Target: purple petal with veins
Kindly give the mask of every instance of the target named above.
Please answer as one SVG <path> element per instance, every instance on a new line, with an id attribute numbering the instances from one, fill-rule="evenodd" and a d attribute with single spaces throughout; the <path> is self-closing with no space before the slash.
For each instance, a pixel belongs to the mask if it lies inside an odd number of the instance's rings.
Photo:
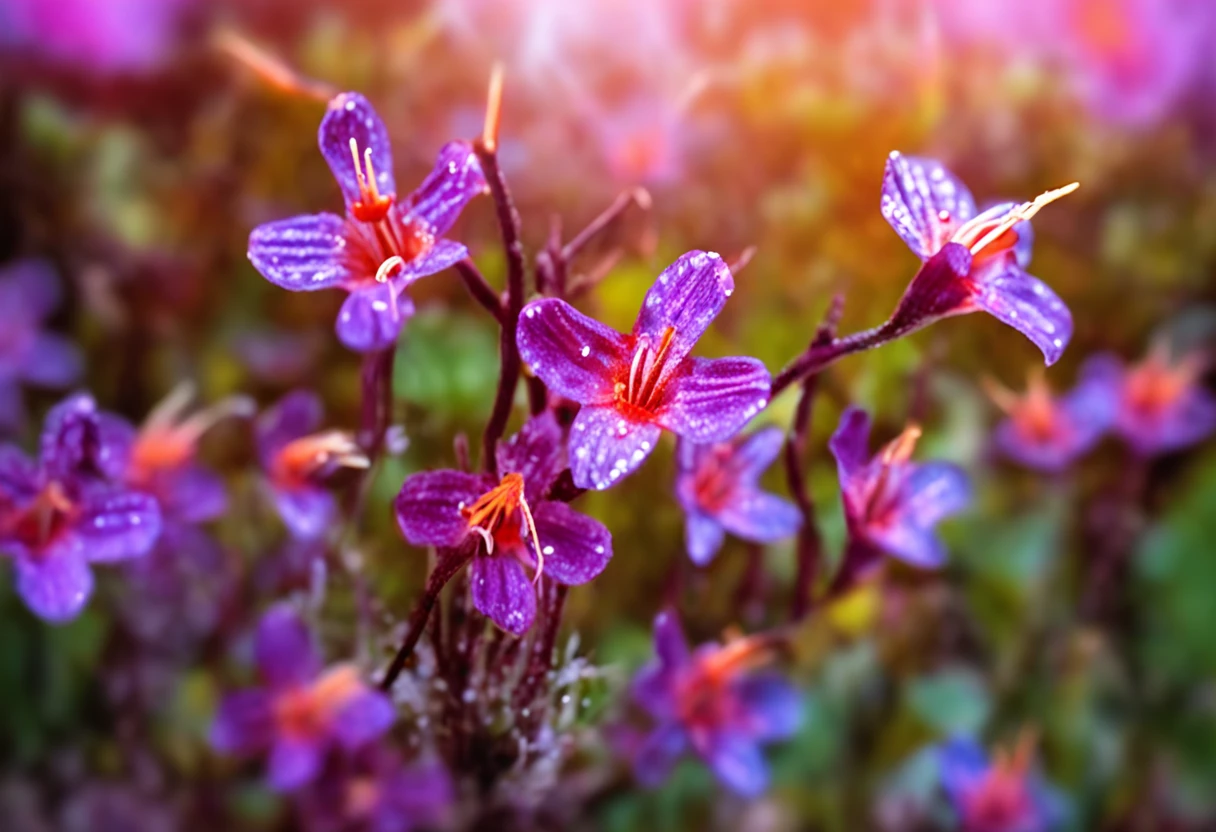
<path id="1" fill-rule="evenodd" d="M 407 541 L 416 546 L 455 546 L 469 533 L 468 520 L 460 513 L 463 507 L 470 506 L 495 485 L 488 478 L 454 470 L 439 470 L 414 474 L 407 478 L 394 502 L 394 511 L 400 528 Z"/>
<path id="2" fill-rule="evenodd" d="M 577 585 L 589 582 L 604 570 L 613 553 L 611 535 L 601 523 L 574 510 L 564 503 L 543 502 L 534 511 L 537 533 L 544 557 L 543 574 L 562 584 Z"/>
<path id="3" fill-rule="evenodd" d="M 610 407 L 584 406 L 573 422 L 568 439 L 570 464 L 574 483 L 578 487 L 602 490 L 615 484 L 638 468 L 657 444 L 661 431 L 658 425 L 632 421 Z"/>
<path id="4" fill-rule="evenodd" d="M 458 142 L 447 143 L 439 152 L 434 168 L 418 188 L 403 201 L 408 214 L 425 222 L 435 236 L 444 235 L 452 226 L 465 206 L 475 197 L 488 191 L 488 186 L 476 154 L 469 142 Z"/>
<path id="5" fill-rule="evenodd" d="M 630 351 L 626 337 L 578 311 L 564 301 L 557 299 L 542 299 L 528 304 L 520 315 L 517 342 L 523 362 L 555 393 L 583 404 L 608 404 L 613 400 L 615 377 L 629 363 Z"/>
<path id="6" fill-rule="evenodd" d="M 250 233 L 248 248 L 248 257 L 256 269 L 273 284 L 291 291 L 313 291 L 332 288 L 352 283 L 360 276 L 350 269 L 347 222 L 331 212 L 311 215 L 303 215 L 260 225 Z"/>
<path id="7" fill-rule="evenodd" d="M 658 343 L 668 328 L 674 331 L 666 356 L 667 366 L 674 366 L 691 351 L 697 341 L 719 313 L 734 290 L 734 282 L 729 268 L 719 255 L 713 252 L 689 251 L 662 272 L 645 297 L 633 330 L 633 336 L 648 335 Z"/>
<path id="8" fill-rule="evenodd" d="M 395 194 L 396 190 L 390 141 L 386 127 L 368 100 L 359 93 L 345 92 L 330 101 L 319 129 L 318 138 L 319 147 L 341 188 L 348 206 L 361 200 L 358 173 L 365 173 L 364 154 L 370 149 L 378 190 L 383 195 Z M 355 142 L 360 168 L 356 168 L 351 146 L 352 138 Z"/>
<path id="9" fill-rule="evenodd" d="M 964 184 L 935 160 L 903 156 L 894 150 L 888 157 L 884 173 L 880 206 L 882 215 L 909 247 L 923 260 L 927 260 L 940 250 L 957 226 L 976 216 L 976 206 L 970 193 Z"/>
<path id="10" fill-rule="evenodd" d="M 735 358 L 707 359 L 695 358 L 688 361 L 685 370 L 669 382 L 665 398 L 656 416 L 661 426 L 682 437 L 698 443 L 715 442 L 730 438 L 767 406 L 771 387 L 771 376 L 763 363 L 755 359 L 739 357 Z"/>
<path id="11" fill-rule="evenodd" d="M 516 635 L 522 635 L 531 627 L 536 613 L 536 593 L 531 581 L 520 562 L 512 557 L 503 555 L 487 556 L 474 557 L 470 575 L 470 585 L 474 606 L 501 628 Z"/>
<path id="12" fill-rule="evenodd" d="M 975 277 L 976 283 L 974 301 L 976 305 L 1024 334 L 1042 351 L 1046 363 L 1049 367 L 1060 358 L 1073 333 L 1073 319 L 1066 305 L 1049 287 L 1014 264 L 994 264 Z"/>

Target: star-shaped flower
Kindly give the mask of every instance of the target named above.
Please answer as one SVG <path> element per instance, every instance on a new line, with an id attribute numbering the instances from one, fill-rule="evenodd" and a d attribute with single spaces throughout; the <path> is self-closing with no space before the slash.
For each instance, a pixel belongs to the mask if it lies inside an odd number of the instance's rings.
<path id="1" fill-rule="evenodd" d="M 994 432 L 994 445 L 1005 456 L 1029 468 L 1045 472 L 1060 472 L 1095 446 L 1111 425 L 1114 415 L 1111 398 L 1104 386 L 1091 377 L 1084 377 L 1072 391 L 1059 397 L 1053 395 L 1040 368 L 1039 372 L 1031 372 L 1027 392 L 1020 396 L 994 383 L 989 384 L 989 396 L 1007 415 Z"/>
<path id="2" fill-rule="evenodd" d="M 1032 771 L 1033 747 L 1029 735 L 1024 735 L 1010 753 L 999 752 L 991 762 L 982 748 L 971 738 L 957 738 L 943 744 L 937 750 L 941 783 L 959 819 L 963 832 L 1047 832 L 1058 827 L 1062 817 L 1059 799 L 1037 773 Z"/>

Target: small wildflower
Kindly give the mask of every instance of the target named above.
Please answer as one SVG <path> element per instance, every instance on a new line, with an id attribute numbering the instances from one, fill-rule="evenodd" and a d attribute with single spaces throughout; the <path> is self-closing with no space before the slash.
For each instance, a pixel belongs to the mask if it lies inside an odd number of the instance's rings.
<path id="1" fill-rule="evenodd" d="M 61 292 L 58 279 L 45 262 L 27 260 L 13 264 L 0 271 L 0 427 L 18 428 L 26 421 L 20 387 L 21 382 L 47 389 L 63 389 L 76 382 L 82 373 L 83 363 L 79 350 L 66 338 L 43 330 L 43 324 L 60 304 Z"/>
<path id="2" fill-rule="evenodd" d="M 211 743 L 220 753 L 247 756 L 269 751 L 268 778 L 272 787 L 287 793 L 312 783 L 320 771 L 327 751 L 336 746 L 353 752 L 385 733 L 394 721 L 394 708 L 385 695 L 366 686 L 353 666 L 340 664 L 323 671 L 307 628 L 291 608 L 281 604 L 268 611 L 259 624 L 255 645 L 256 660 L 263 687 L 229 694 L 221 704 L 211 734 Z"/>
<path id="3" fill-rule="evenodd" d="M 942 785 L 959 819 L 963 832 L 1049 832 L 1060 824 L 1062 816 L 1058 798 L 1031 768 L 1033 760 L 1033 736 L 1025 733 L 1010 753 L 998 752 L 990 762 L 983 750 L 973 739 L 953 739 L 938 748 L 938 761 Z"/>
<path id="4" fill-rule="evenodd" d="M 997 448 L 1003 455 L 1027 467 L 1044 472 L 1060 472 L 1094 447 L 1111 425 L 1114 415 L 1107 392 L 1092 378 L 1083 378 L 1074 390 L 1064 396 L 1054 397 L 1040 368 L 1030 373 L 1027 391 L 1022 397 L 992 381 L 987 384 L 990 397 L 1008 415 L 995 430 L 994 441 Z"/>
<path id="5" fill-rule="evenodd" d="M 688 354 L 735 289 L 728 265 L 714 252 L 691 251 L 667 268 L 648 292 L 630 335 L 622 334 L 582 314 L 560 299 L 541 299 L 525 306 L 519 323 L 518 342 L 522 358 L 552 391 L 583 405 L 570 430 L 569 462 L 576 486 L 604 490 L 637 469 L 653 450 L 663 429 L 695 443 L 712 443 L 730 438 L 768 404 L 772 378 L 760 360 L 745 357 L 714 359 L 692 358 Z"/>
<path id="6" fill-rule="evenodd" d="M 1057 362 L 1072 335 L 1073 323 L 1070 311 L 1049 287 L 1023 270 L 1029 265 L 1033 240 L 1029 220 L 1045 206 L 1076 189 L 1076 183 L 1045 193 L 1030 202 L 999 204 L 979 214 L 968 188 L 936 161 L 903 156 L 894 150 L 888 159 L 883 179 L 881 210 L 890 225 L 924 263 L 906 291 L 887 326 L 897 334 L 905 334 L 941 318 L 983 310 L 1023 333 L 1042 351 L 1047 365 Z"/>
<path id="7" fill-rule="evenodd" d="M 413 545 L 452 549 L 476 534 L 481 540 L 471 567 L 470 582 L 474 606 L 503 629 L 519 635 L 529 630 L 535 617 L 537 604 L 534 583 L 542 573 L 560 584 L 575 585 L 590 581 L 604 570 L 612 554 L 611 535 L 603 525 L 562 503 L 544 499 L 549 488 L 563 467 L 561 432 L 551 412 L 532 418 L 510 441 L 498 445 L 498 466 L 504 477 L 497 483 L 488 476 L 449 470 L 422 472 L 406 479 L 395 502 L 395 512 L 404 537 Z"/>
<path id="8" fill-rule="evenodd" d="M 801 723 L 803 707 L 799 694 L 783 677 L 771 671 L 752 672 L 772 658 L 771 645 L 759 637 L 741 637 L 722 645 L 711 643 L 690 651 L 675 613 L 665 610 L 655 618 L 655 660 L 641 671 L 632 684 L 632 697 L 656 722 L 649 735 L 634 749 L 633 764 L 637 778 L 646 786 L 656 786 L 664 780 L 678 758 L 690 749 L 706 761 L 722 783 L 744 797 L 755 797 L 767 788 L 769 774 L 759 746 L 791 737 Z"/>
<path id="9" fill-rule="evenodd" d="M 392 749 L 381 744 L 369 746 L 341 764 L 325 770 L 324 776 L 303 797 L 303 812 L 310 820 L 306 828 L 322 830 L 366 830 L 377 832 L 409 832 L 414 829 L 439 827 L 449 817 L 453 801 L 453 786 L 447 770 L 436 761 L 417 761 L 407 765 Z"/>
<path id="10" fill-rule="evenodd" d="M 1128 369 L 1113 355 L 1099 355 L 1089 360 L 1081 373 L 1106 390 L 1115 408 L 1115 431 L 1141 456 L 1150 457 L 1182 449 L 1202 441 L 1216 432 L 1216 397 L 1200 382 L 1208 363 L 1203 355 L 1196 353 L 1178 358 L 1172 358 L 1166 345 L 1162 343 L 1155 346 L 1144 360 Z"/>
<path id="11" fill-rule="evenodd" d="M 369 462 L 351 434 L 339 430 L 317 431 L 323 421 L 321 400 L 308 391 L 299 390 L 288 394 L 258 418 L 255 427 L 257 446 L 264 473 L 276 507 L 290 533 L 296 538 L 316 538 L 323 534 L 335 517 L 336 507 L 333 495 L 322 486 L 323 480 L 340 468 L 366 468 Z"/>
<path id="12" fill-rule="evenodd" d="M 77 616 L 91 595 L 93 584 L 89 563 L 110 563 L 144 556 L 153 548 L 161 529 L 161 513 L 154 498 L 112 483 L 106 474 L 114 451 L 106 442 L 92 397 L 81 394 L 67 398 L 49 413 L 43 431 L 39 459 L 31 460 L 14 446 L 0 446 L 0 550 L 11 556 L 17 570 L 17 591 L 33 612 L 47 621 L 62 622 Z"/>
<path id="13" fill-rule="evenodd" d="M 444 238 L 469 200 L 488 189 L 473 147 L 468 142 L 452 142 L 442 148 L 433 170 L 416 191 L 400 200 L 397 196 L 387 129 L 368 101 L 358 93 L 343 93 L 331 101 L 319 131 L 320 148 L 343 192 L 346 204 L 346 217 L 328 213 L 306 215 L 262 225 L 251 232 L 248 255 L 254 266 L 271 282 L 290 291 L 311 291 L 339 287 L 350 293 L 339 314 L 335 331 L 344 345 L 358 352 L 376 351 L 394 345 L 405 320 L 413 311 L 403 290 L 418 279 L 447 269 L 468 255 L 465 245 Z"/>
<path id="14" fill-rule="evenodd" d="M 842 415 L 840 423 L 829 444 L 836 461 L 847 523 L 851 538 L 914 566 L 931 569 L 942 565 L 947 554 L 933 531 L 939 521 L 965 508 L 970 501 L 970 488 L 965 474 L 954 465 L 939 462 L 913 463 L 910 459 L 920 434 L 919 428 L 911 426 L 871 458 L 868 451 L 870 418 L 862 409 L 849 408 Z"/>
<path id="15" fill-rule="evenodd" d="M 791 502 L 760 490 L 757 480 L 780 454 L 784 439 L 783 431 L 771 426 L 746 436 L 710 445 L 696 445 L 682 440 L 677 450 L 678 468 L 676 492 L 686 516 L 685 536 L 688 553 L 695 564 L 704 565 L 711 561 L 722 545 L 726 530 L 745 540 L 760 543 L 773 542 L 796 533 L 802 521 L 801 515 Z"/>

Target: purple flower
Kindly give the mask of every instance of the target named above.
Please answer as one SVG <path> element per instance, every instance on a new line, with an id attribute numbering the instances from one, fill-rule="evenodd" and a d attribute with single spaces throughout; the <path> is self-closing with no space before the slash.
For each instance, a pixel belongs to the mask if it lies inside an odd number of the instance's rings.
<path id="1" fill-rule="evenodd" d="M 386 732 L 395 718 L 393 706 L 385 695 L 366 686 L 352 665 L 338 665 L 323 671 L 307 628 L 291 608 L 280 604 L 266 613 L 258 626 L 255 643 L 256 662 L 263 686 L 228 695 L 221 704 L 211 734 L 212 745 L 221 753 L 246 756 L 269 750 L 269 780 L 273 789 L 291 791 L 312 783 L 319 772 L 327 752 L 335 746 L 353 752 Z"/>
<path id="2" fill-rule="evenodd" d="M 1082 369 L 1083 375 L 1105 390 L 1115 409 L 1115 430 L 1141 456 L 1150 457 L 1182 449 L 1202 441 L 1216 432 L 1216 397 L 1200 383 L 1207 363 L 1201 355 L 1195 354 L 1174 360 L 1165 345 L 1159 345 L 1138 365 L 1126 369 L 1114 355 L 1101 355 L 1091 358 Z"/>
<path id="3" fill-rule="evenodd" d="M 3 0 L 0 4 L 0 42 L 28 47 L 53 59 L 104 72 L 145 71 L 153 68 L 164 59 L 173 45 L 182 13 L 190 4 L 190 0 L 61 0 L 51 3 L 40 0 Z"/>
<path id="4" fill-rule="evenodd" d="M 591 127 L 609 172 L 615 180 L 623 183 L 652 185 L 669 183 L 678 178 L 683 170 L 680 103 L 655 96 L 638 96 L 611 107 L 597 107 Z"/>
<path id="5" fill-rule="evenodd" d="M 968 188 L 936 161 L 903 156 L 894 150 L 888 160 L 883 178 L 881 212 L 890 224 L 924 264 L 906 291 L 887 326 L 892 335 L 903 335 L 941 318 L 983 310 L 1023 333 L 1042 351 L 1048 366 L 1058 360 L 1073 333 L 1073 321 L 1068 309 L 1049 287 L 1023 270 L 1029 265 L 1033 238 L 1028 220 L 1046 205 L 1077 188 L 1075 184 L 1043 194 L 1029 203 L 1001 203 L 979 214 Z"/>
<path id="6" fill-rule="evenodd" d="M 62 389 L 77 381 L 83 370 L 82 358 L 76 346 L 61 336 L 43 331 L 43 324 L 61 303 L 61 293 L 59 281 L 48 265 L 40 261 L 27 260 L 16 263 L 0 271 L 0 427 L 17 428 L 24 423 L 24 409 L 19 385 L 23 382 L 42 388 Z"/>
<path id="7" fill-rule="evenodd" d="M 326 770 L 325 775 L 303 797 L 303 814 L 308 820 L 306 828 L 320 830 L 370 830 L 374 832 L 406 832 L 418 828 L 430 828 L 442 825 L 447 818 L 453 802 L 453 786 L 447 771 L 437 762 L 416 762 L 407 766 L 394 751 L 381 745 L 372 745 L 357 754 L 335 771 Z"/>
<path id="8" fill-rule="evenodd" d="M 655 618 L 655 660 L 638 674 L 632 685 L 632 697 L 656 722 L 649 735 L 635 748 L 632 760 L 636 776 L 644 785 L 655 786 L 663 781 L 678 758 L 690 749 L 707 762 L 720 781 L 743 797 L 755 797 L 767 788 L 768 771 L 760 749 L 761 744 L 788 738 L 798 729 L 802 718 L 802 702 L 795 688 L 774 672 L 749 673 L 771 657 L 771 644 L 757 638 L 740 638 L 723 645 L 708 643 L 690 652 L 676 615 L 666 610 Z"/>
<path id="9" fill-rule="evenodd" d="M 395 343 L 404 320 L 413 309 L 403 290 L 418 279 L 448 268 L 468 255 L 465 245 L 443 238 L 469 200 L 488 189 L 472 145 L 457 141 L 442 147 L 434 169 L 414 193 L 398 200 L 387 129 L 367 100 L 357 93 L 343 93 L 331 101 L 319 131 L 320 149 L 345 195 L 346 217 L 328 213 L 300 216 L 259 226 L 250 235 L 248 255 L 254 266 L 271 282 L 290 291 L 311 291 L 339 287 L 350 293 L 339 314 L 335 331 L 344 345 L 361 353 L 388 348 Z"/>
<path id="10" fill-rule="evenodd" d="M 86 395 L 71 396 L 47 414 L 38 460 L 31 460 L 13 445 L 0 446 L 0 550 L 12 557 L 17 573 L 17 590 L 33 613 L 50 622 L 68 621 L 80 612 L 92 592 L 93 580 L 89 564 L 120 561 L 148 554 L 161 530 L 161 515 L 155 499 L 111 483 L 106 475 L 112 463 L 112 449 L 107 445 L 93 399 Z"/>
<path id="11" fill-rule="evenodd" d="M 321 483 L 339 468 L 365 468 L 370 464 L 351 434 L 339 430 L 319 431 L 324 416 L 320 399 L 308 391 L 298 390 L 288 394 L 258 418 L 255 424 L 256 444 L 268 487 L 279 514 L 292 536 L 304 539 L 318 538 L 331 525 L 336 512 L 336 504 L 333 496 Z"/>
<path id="12" fill-rule="evenodd" d="M 533 570 L 567 586 L 586 583 L 601 573 L 612 556 L 611 535 L 602 524 L 570 508 L 567 504 L 544 499 L 548 489 L 563 468 L 561 432 L 551 412 L 531 418 L 513 438 L 497 448 L 498 469 L 505 474 L 498 484 L 489 476 L 450 470 L 422 472 L 406 479 L 393 507 L 405 538 L 413 545 L 453 549 L 476 535 L 481 538 L 471 568 L 470 582 L 474 605 L 500 627 L 517 635 L 528 631 L 536 614 L 536 592 L 526 570 Z"/>
<path id="13" fill-rule="evenodd" d="M 692 250 L 667 268 L 648 292 L 631 333 L 626 336 L 582 314 L 560 299 L 542 299 L 526 305 L 519 323 L 518 344 L 522 358 L 552 391 L 583 405 L 571 428 L 569 461 L 576 486 L 603 490 L 634 471 L 650 454 L 663 428 L 695 443 L 713 443 L 733 436 L 768 403 L 772 379 L 762 363 L 752 358 L 705 359 L 688 357 L 695 343 L 723 307 L 734 288 L 731 272 L 718 254 Z"/>
<path id="14" fill-rule="evenodd" d="M 758 480 L 780 453 L 784 440 L 784 433 L 778 427 L 770 427 L 721 443 L 700 446 L 683 440 L 677 448 L 678 470 L 676 492 L 686 516 L 685 536 L 688 553 L 693 562 L 702 566 L 710 562 L 721 547 L 727 530 L 743 539 L 759 543 L 770 543 L 795 534 L 802 522 L 801 515 L 795 506 L 786 500 L 760 490 Z"/>
<path id="15" fill-rule="evenodd" d="M 121 418 L 106 414 L 101 415 L 103 430 L 117 457 L 121 458 L 119 479 L 132 489 L 149 494 L 156 498 L 166 519 L 184 523 L 200 523 L 220 517 L 226 510 L 227 496 L 223 481 L 219 476 L 196 461 L 198 446 L 204 434 L 220 421 L 231 416 L 252 417 L 256 405 L 244 396 L 233 396 L 188 416 L 186 412 L 193 397 L 193 387 L 182 383 L 151 411 L 142 426 L 137 431 Z"/>
<path id="16" fill-rule="evenodd" d="M 1084 377 L 1073 391 L 1061 397 L 1054 397 L 1041 372 L 1031 372 L 1027 391 L 1022 397 L 994 383 L 989 385 L 989 395 L 1008 416 L 995 429 L 994 444 L 1004 456 L 1029 468 L 1048 473 L 1062 471 L 1095 446 L 1111 425 L 1114 415 L 1111 398 L 1104 386 L 1091 377 Z"/>
<path id="17" fill-rule="evenodd" d="M 954 465 L 936 462 L 916 464 L 909 461 L 920 434 L 920 429 L 912 425 L 871 459 L 868 450 L 870 419 L 865 411 L 850 406 L 842 415 L 840 423 L 829 444 L 836 461 L 847 523 L 851 539 L 917 567 L 934 568 L 942 565 L 946 556 L 943 546 L 933 532 L 938 521 L 965 508 L 971 499 L 966 475 Z"/>
<path id="18" fill-rule="evenodd" d="M 973 740 L 960 738 L 949 741 L 938 748 L 939 771 L 942 785 L 958 817 L 963 832 L 1048 832 L 1061 822 L 1062 814 L 1057 797 L 1031 768 L 1033 748 L 1028 734 L 1024 736 L 1010 754 L 997 753 L 995 760 L 989 761 L 982 748 Z"/>

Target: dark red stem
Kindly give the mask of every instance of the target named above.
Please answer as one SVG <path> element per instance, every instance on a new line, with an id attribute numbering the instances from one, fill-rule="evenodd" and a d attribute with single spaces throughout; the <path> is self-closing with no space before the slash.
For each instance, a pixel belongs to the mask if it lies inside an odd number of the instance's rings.
<path id="1" fill-rule="evenodd" d="M 473 298 L 501 324 L 504 315 L 503 304 L 498 294 L 489 284 L 471 260 L 466 258 L 456 264 L 455 268 L 460 275 L 465 286 Z"/>

